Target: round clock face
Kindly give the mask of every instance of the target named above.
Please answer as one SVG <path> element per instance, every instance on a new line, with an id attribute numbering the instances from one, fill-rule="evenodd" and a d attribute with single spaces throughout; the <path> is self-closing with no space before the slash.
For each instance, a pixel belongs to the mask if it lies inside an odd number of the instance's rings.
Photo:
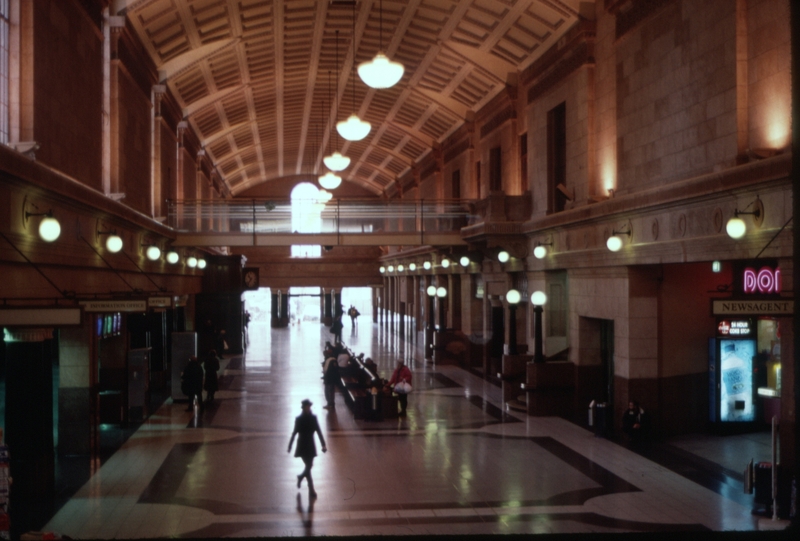
<path id="1" fill-rule="evenodd" d="M 244 277 L 245 283 L 248 287 L 254 287 L 256 286 L 258 281 L 258 277 L 256 273 L 253 271 L 247 271 Z"/>

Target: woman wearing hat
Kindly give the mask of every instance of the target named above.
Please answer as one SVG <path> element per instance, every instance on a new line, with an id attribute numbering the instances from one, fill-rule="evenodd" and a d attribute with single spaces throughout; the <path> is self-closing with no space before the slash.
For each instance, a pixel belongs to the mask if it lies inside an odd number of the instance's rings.
<path id="1" fill-rule="evenodd" d="M 301 474 L 297 476 L 297 487 L 300 488 L 302 480 L 305 476 L 307 480 L 310 498 L 316 498 L 317 494 L 314 490 L 311 472 L 314 458 L 317 454 L 313 435 L 317 433 L 321 443 L 323 452 L 327 452 L 326 444 L 317 420 L 317 417 L 311 413 L 312 401 L 305 399 L 301 402 L 302 408 L 302 413 L 296 417 L 294 430 L 290 440 L 287 452 L 291 452 L 292 445 L 294 441 L 295 436 L 299 434 L 295 451 L 295 457 L 301 457 L 305 465 L 305 469 Z"/>

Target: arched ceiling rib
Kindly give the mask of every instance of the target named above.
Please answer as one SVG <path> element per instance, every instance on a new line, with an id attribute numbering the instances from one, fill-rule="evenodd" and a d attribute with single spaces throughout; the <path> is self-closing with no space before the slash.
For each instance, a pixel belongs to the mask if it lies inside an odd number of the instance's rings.
<path id="1" fill-rule="evenodd" d="M 261 183 L 289 176 L 325 172 L 322 156 L 339 149 L 353 161 L 341 176 L 379 194 L 504 89 L 509 73 L 525 69 L 578 21 L 578 0 L 384 0 L 382 24 L 377 0 L 304 0 L 115 0 L 111 7 L 127 17 L 159 70 L 159 78 L 169 87 L 233 195 Z M 353 113 L 353 65 L 371 59 L 381 49 L 406 66 L 404 77 L 393 89 L 371 90 L 355 77 L 355 111 L 374 126 L 364 141 L 349 143 L 336 136 L 333 124 Z M 334 100 L 329 99 L 328 72 L 334 88 Z M 335 52 L 338 31 L 338 65 Z"/>

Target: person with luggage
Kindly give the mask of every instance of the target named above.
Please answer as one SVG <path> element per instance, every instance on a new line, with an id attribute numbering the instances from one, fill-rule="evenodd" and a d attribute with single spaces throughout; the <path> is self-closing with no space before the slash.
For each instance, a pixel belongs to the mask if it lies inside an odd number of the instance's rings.
<path id="1" fill-rule="evenodd" d="M 287 452 L 291 452 L 292 446 L 296 436 L 298 436 L 295 451 L 295 457 L 300 457 L 305 464 L 305 468 L 301 474 L 297 476 L 297 488 L 301 488 L 302 479 L 306 477 L 309 491 L 309 497 L 313 499 L 318 496 L 314 489 L 313 480 L 311 474 L 314 459 L 317 455 L 316 447 L 314 439 L 315 432 L 320 440 L 323 453 L 327 452 L 327 447 L 316 417 L 311 411 L 312 402 L 305 398 L 301 403 L 302 413 L 296 417 L 294 429 L 289 443 Z"/>

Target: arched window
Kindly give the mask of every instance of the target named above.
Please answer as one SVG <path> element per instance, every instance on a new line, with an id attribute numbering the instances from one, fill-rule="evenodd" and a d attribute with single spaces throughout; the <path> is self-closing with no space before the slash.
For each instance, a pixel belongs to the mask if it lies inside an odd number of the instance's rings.
<path id="1" fill-rule="evenodd" d="M 321 191 L 311 183 L 304 182 L 299 184 L 291 192 L 292 210 L 292 231 L 298 233 L 320 233 L 322 226 L 321 212 L 330 196 L 328 192 Z M 291 245 L 291 256 L 301 258 L 315 258 L 321 256 L 321 245 Z"/>

